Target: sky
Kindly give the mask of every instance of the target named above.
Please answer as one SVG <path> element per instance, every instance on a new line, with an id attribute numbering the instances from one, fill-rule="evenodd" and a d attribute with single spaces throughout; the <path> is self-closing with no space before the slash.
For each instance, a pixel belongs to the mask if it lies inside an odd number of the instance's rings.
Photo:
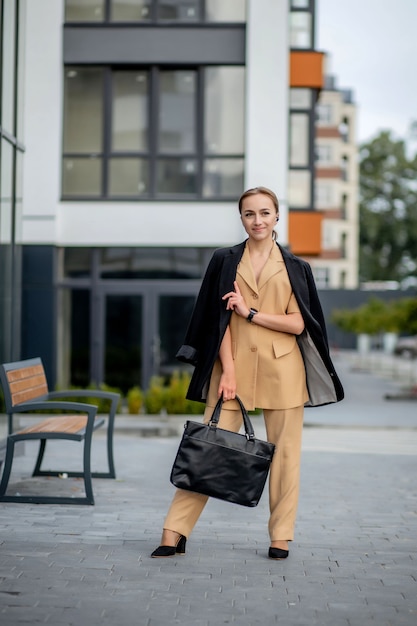
<path id="1" fill-rule="evenodd" d="M 417 0 L 316 0 L 316 49 L 329 53 L 326 72 L 336 76 L 338 88 L 352 88 L 354 95 L 354 100 L 358 107 L 357 122 L 357 141 L 362 142 L 374 137 L 383 129 L 391 129 L 398 138 L 407 139 L 410 123 L 417 118 Z"/>

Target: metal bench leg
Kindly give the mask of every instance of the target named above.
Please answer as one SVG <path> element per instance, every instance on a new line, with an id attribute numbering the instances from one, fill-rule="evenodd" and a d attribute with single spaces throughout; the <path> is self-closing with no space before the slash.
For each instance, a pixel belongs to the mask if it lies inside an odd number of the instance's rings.
<path id="1" fill-rule="evenodd" d="M 1 482 L 0 483 L 0 498 L 5 495 L 7 488 L 10 476 L 13 461 L 15 442 L 10 437 L 7 441 L 6 454 Z"/>
<path id="2" fill-rule="evenodd" d="M 114 419 L 109 419 L 107 430 L 107 455 L 108 465 L 109 471 L 105 472 L 97 471 L 92 471 L 92 478 L 105 478 L 116 479 L 116 474 L 114 460 L 113 446 L 114 424 Z"/>
<path id="3" fill-rule="evenodd" d="M 38 476 L 42 475 L 40 469 L 44 454 L 46 445 L 46 439 L 42 438 L 44 439 L 40 439 L 40 443 L 38 455 L 34 470 L 33 471 L 32 476 Z"/>
<path id="4" fill-rule="evenodd" d="M 114 423 L 113 421 L 109 422 L 107 432 L 107 449 L 108 461 L 109 471 L 108 478 L 115 478 L 116 476 L 114 463 L 113 448 L 113 439 Z"/>
<path id="5" fill-rule="evenodd" d="M 83 461 L 84 473 L 84 484 L 86 496 L 86 499 L 89 504 L 94 505 L 94 500 L 92 483 L 91 462 L 91 446 L 92 440 L 91 435 L 89 436 L 87 435 L 84 441 L 84 457 Z"/>

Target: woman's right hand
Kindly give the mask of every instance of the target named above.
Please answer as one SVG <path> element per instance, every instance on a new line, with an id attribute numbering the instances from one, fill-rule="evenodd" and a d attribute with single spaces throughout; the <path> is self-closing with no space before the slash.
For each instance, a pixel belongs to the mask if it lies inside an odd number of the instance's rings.
<path id="1" fill-rule="evenodd" d="M 236 394 L 236 380 L 234 372 L 223 372 L 220 379 L 218 390 L 218 397 L 219 399 L 223 393 L 223 400 L 225 401 L 230 400 L 235 398 Z"/>
<path id="2" fill-rule="evenodd" d="M 220 379 L 218 390 L 218 398 L 220 398 L 223 393 L 223 400 L 227 400 L 234 399 L 236 394 L 236 380 L 234 363 L 232 353 L 232 349 L 230 327 L 227 326 L 219 351 L 219 356 L 222 368 L 222 373 Z"/>

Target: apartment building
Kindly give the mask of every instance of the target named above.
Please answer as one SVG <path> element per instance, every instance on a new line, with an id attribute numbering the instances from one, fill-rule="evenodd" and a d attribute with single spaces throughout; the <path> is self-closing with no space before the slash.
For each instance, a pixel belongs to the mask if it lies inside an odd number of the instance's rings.
<path id="1" fill-rule="evenodd" d="M 236 200 L 244 188 L 266 184 L 278 193 L 281 209 L 278 241 L 296 251 L 305 230 L 316 237 L 321 228 L 315 209 L 315 102 L 324 83 L 323 54 L 314 49 L 314 0 L 82 0 L 3 0 L 19 28 L 15 32 L 24 98 L 22 111 L 23 141 L 14 138 L 15 154 L 25 147 L 21 178 L 16 168 L 16 185 L 22 180 L 23 202 L 20 209 L 16 190 L 10 250 L 21 251 L 21 333 L 13 348 L 4 346 L 2 359 L 42 355 L 51 383 L 84 385 L 104 381 L 125 390 L 135 384 L 146 386 L 153 375 L 167 375 L 177 367 L 175 353 L 181 342 L 207 262 L 215 248 L 241 241 L 245 235 L 239 220 Z M 1 214 L 3 222 L 10 215 L 2 195 Z M 315 263 L 321 250 L 321 239 L 313 251 Z M 20 277 L 20 264 L 13 272 Z"/>
<path id="2" fill-rule="evenodd" d="M 316 176 L 315 205 L 317 210 L 322 216 L 322 237 L 320 254 L 311 261 L 318 288 L 344 288 L 353 289 L 358 287 L 358 219 L 359 187 L 359 164 L 358 145 L 356 139 L 356 108 L 351 90 L 339 89 L 334 76 L 327 76 L 324 88 L 320 94 L 316 110 L 317 115 L 315 148 L 316 152 Z"/>

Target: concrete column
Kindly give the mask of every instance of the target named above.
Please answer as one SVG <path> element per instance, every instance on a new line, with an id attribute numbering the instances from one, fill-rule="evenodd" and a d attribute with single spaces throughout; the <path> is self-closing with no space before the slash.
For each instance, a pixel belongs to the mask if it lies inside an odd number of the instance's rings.
<path id="1" fill-rule="evenodd" d="M 271 188 L 278 196 L 280 203 L 279 241 L 283 244 L 288 243 L 287 175 L 288 167 L 288 106 L 289 74 L 288 21 L 288 0 L 248 0 L 246 56 L 247 103 L 246 114 L 246 151 L 245 188 L 261 185 Z"/>

